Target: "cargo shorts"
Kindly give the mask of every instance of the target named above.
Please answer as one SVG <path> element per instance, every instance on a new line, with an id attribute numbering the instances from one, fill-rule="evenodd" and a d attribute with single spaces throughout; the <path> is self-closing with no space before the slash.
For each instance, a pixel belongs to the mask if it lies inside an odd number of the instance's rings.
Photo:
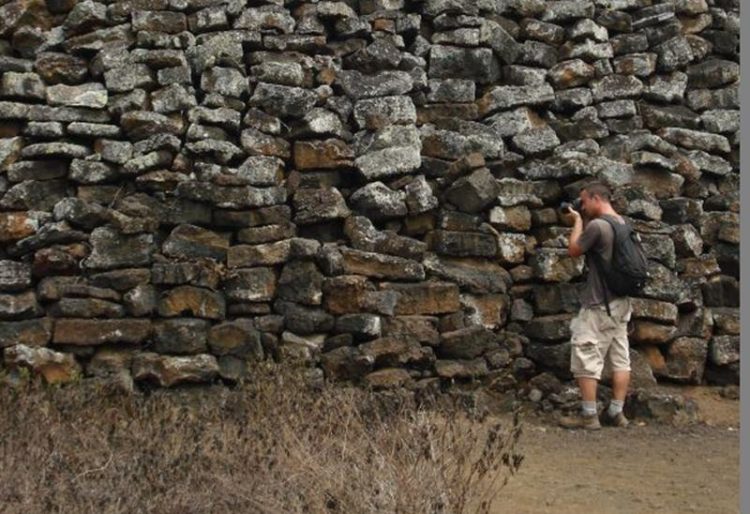
<path id="1" fill-rule="evenodd" d="M 577 315 L 570 321 L 571 337 L 571 371 L 576 378 L 581 377 L 600 379 L 607 358 L 613 371 L 630 371 L 630 364 L 628 334 L 628 323 L 632 314 L 632 309 L 629 298 L 618 298 L 610 302 L 611 318 L 608 314 L 604 305 L 599 305 L 581 309 Z"/>

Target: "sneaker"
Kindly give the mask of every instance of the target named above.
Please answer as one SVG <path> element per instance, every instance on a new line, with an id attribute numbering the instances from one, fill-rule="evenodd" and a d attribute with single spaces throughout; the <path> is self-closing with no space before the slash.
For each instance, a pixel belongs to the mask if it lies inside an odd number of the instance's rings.
<path id="1" fill-rule="evenodd" d="M 601 428 L 601 424 L 597 415 L 586 416 L 581 413 L 571 416 L 564 416 L 559 419 L 559 425 L 564 428 L 573 429 L 580 428 L 590 430 L 597 430 Z"/>
<path id="2" fill-rule="evenodd" d="M 625 417 L 623 413 L 621 412 L 614 416 L 610 416 L 606 409 L 603 414 L 603 421 L 606 425 L 623 428 L 627 427 L 629 424 L 629 420 Z"/>

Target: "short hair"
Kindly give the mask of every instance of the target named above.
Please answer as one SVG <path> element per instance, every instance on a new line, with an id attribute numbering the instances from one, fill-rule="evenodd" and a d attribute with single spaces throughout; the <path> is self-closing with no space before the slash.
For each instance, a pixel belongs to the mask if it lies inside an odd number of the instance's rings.
<path id="1" fill-rule="evenodd" d="M 608 202 L 611 200 L 611 191 L 609 187 L 603 183 L 597 181 L 585 185 L 582 189 L 582 191 L 586 191 L 590 197 L 597 196 L 604 200 Z"/>

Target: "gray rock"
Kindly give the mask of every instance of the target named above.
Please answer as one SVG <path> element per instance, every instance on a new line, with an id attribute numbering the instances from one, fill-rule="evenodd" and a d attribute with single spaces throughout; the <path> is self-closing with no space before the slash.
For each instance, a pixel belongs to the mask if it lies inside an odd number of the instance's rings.
<path id="1" fill-rule="evenodd" d="M 240 98 L 248 92 L 248 85 L 247 78 L 242 75 L 237 69 L 215 66 L 204 72 L 201 78 L 201 89 L 206 92 L 211 93 L 216 93 L 231 97 Z"/>
<path id="2" fill-rule="evenodd" d="M 384 177 L 403 174 L 416 170 L 422 165 L 422 159 L 420 153 L 420 147 L 416 146 L 396 146 L 389 148 L 385 148 L 381 150 L 371 151 L 360 156 L 355 159 L 355 165 L 362 175 L 368 180 L 375 180 Z"/>
<path id="3" fill-rule="evenodd" d="M 497 193 L 497 185 L 494 177 L 487 168 L 480 168 L 468 176 L 459 178 L 445 193 L 445 198 L 461 210 L 465 212 L 479 212 L 489 205 L 496 199 Z"/>
<path id="4" fill-rule="evenodd" d="M 350 213 L 345 200 L 337 188 L 322 188 L 318 189 L 308 188 L 301 188 L 295 191 L 292 201 L 295 211 L 294 221 L 298 224 L 307 224 L 347 217 Z"/>
<path id="5" fill-rule="evenodd" d="M 711 88 L 720 87 L 734 82 L 739 79 L 740 69 L 739 65 L 732 61 L 717 59 L 709 59 L 698 64 L 687 67 L 688 83 L 691 88 Z"/>
<path id="6" fill-rule="evenodd" d="M 550 248 L 539 249 L 532 257 L 529 264 L 533 268 L 535 277 L 547 282 L 566 282 L 580 275 L 583 270 L 583 261 L 579 258 L 573 258 L 569 257 L 566 250 Z"/>
<path id="7" fill-rule="evenodd" d="M 176 112 L 190 109 L 198 105 L 194 95 L 188 92 L 184 87 L 179 84 L 171 84 L 171 85 L 151 93 L 151 98 L 152 106 L 155 112 L 164 113 Z"/>
<path id="8" fill-rule="evenodd" d="M 721 89 L 696 89 L 687 93 L 687 106 L 696 111 L 701 111 L 707 109 L 739 109 L 739 97 L 737 84 Z"/>
<path id="9" fill-rule="evenodd" d="M 487 84 L 495 82 L 500 74 L 499 64 L 490 48 L 463 48 L 441 45 L 435 45 L 430 48 L 428 77 L 437 79 L 444 78 L 472 79 L 481 84 Z"/>
<path id="10" fill-rule="evenodd" d="M 0 205 L 3 209 L 16 210 L 51 211 L 56 203 L 68 195 L 66 185 L 63 180 L 45 180 L 41 181 L 31 180 L 26 180 L 10 187 L 0 201 Z"/>
<path id="11" fill-rule="evenodd" d="M 479 33 L 479 42 L 488 45 L 505 64 L 513 64 L 518 58 L 522 50 L 522 46 L 518 43 L 514 37 L 510 34 L 499 24 L 491 20 L 487 19 L 482 23 Z"/>
<path id="12" fill-rule="evenodd" d="M 526 155 L 536 155 L 548 152 L 556 147 L 560 145 L 560 141 L 553 129 L 548 126 L 543 127 L 528 129 L 513 136 L 512 140 L 515 147 L 521 152 Z"/>
<path id="13" fill-rule="evenodd" d="M 122 128 L 131 140 L 139 140 L 146 139 L 154 135 L 163 134 L 178 134 L 182 127 L 174 120 L 164 115 L 153 112 L 139 111 L 133 111 L 124 113 L 120 119 Z"/>
<path id="14" fill-rule="evenodd" d="M 385 71 L 372 75 L 367 75 L 355 70 L 343 70 L 337 73 L 336 82 L 348 97 L 358 100 L 364 98 L 401 95 L 408 93 L 413 88 L 413 79 L 407 72 L 401 71 Z"/>
<path id="15" fill-rule="evenodd" d="M 406 216 L 407 208 L 405 201 L 406 195 L 403 191 L 395 191 L 389 188 L 380 181 L 372 182 L 353 192 L 349 199 L 353 209 L 367 217 L 375 220 L 379 220 L 396 217 Z"/>
<path id="16" fill-rule="evenodd" d="M 489 115 L 498 110 L 504 110 L 522 105 L 540 105 L 551 102 L 554 98 L 554 91 L 550 85 L 544 85 L 540 86 L 496 86 L 492 88 L 483 96 L 478 101 L 480 112 L 483 116 Z"/>
<path id="17" fill-rule="evenodd" d="M 429 211 L 437 207 L 439 203 L 437 197 L 434 196 L 433 191 L 423 175 L 419 175 L 404 187 L 405 196 L 405 200 L 409 214 L 417 214 Z"/>
<path id="18" fill-rule="evenodd" d="M 640 96 L 644 89 L 641 81 L 630 75 L 610 75 L 592 83 L 591 88 L 595 101 L 613 100 Z"/>
<path id="19" fill-rule="evenodd" d="M 573 59 L 580 58 L 589 61 L 597 61 L 605 59 L 611 59 L 614 55 L 612 47 L 609 42 L 597 43 L 590 39 L 587 39 L 582 42 L 569 41 L 560 48 L 560 59 Z"/>
<path id="20" fill-rule="evenodd" d="M 127 64 L 122 66 L 114 68 L 105 72 L 104 76 L 106 87 L 110 92 L 121 93 L 131 91 L 138 88 L 151 88 L 155 83 L 152 71 L 146 64 Z"/>
<path id="21" fill-rule="evenodd" d="M 388 96 L 390 97 L 371 98 L 363 99 L 356 102 L 353 113 L 354 119 L 359 129 L 365 129 L 376 130 L 392 124 L 412 124 L 416 122 L 416 110 L 411 98 L 400 96 Z"/>
<path id="22" fill-rule="evenodd" d="M 268 187 L 260 188 L 249 186 L 225 187 L 212 184 L 197 182 L 184 182 L 177 185 L 176 196 L 186 199 L 209 203 L 217 207 L 231 209 L 240 209 L 250 207 L 261 207 L 281 204 L 286 201 L 286 189 L 278 187 Z"/>
<path id="23" fill-rule="evenodd" d="M 90 239 L 92 246 L 91 255 L 83 261 L 85 267 L 95 269 L 106 269 L 128 267 L 135 267 L 150 264 L 152 254 L 154 250 L 154 240 L 152 235 L 148 234 L 129 236 L 118 234 L 115 230 L 105 227 L 99 227 L 92 231 Z"/>
<path id="24" fill-rule="evenodd" d="M 552 67 L 548 72 L 549 79 L 556 88 L 570 88 L 586 84 L 593 79 L 595 74 L 594 67 L 579 59 L 575 59 L 563 62 Z"/>
<path id="25" fill-rule="evenodd" d="M 723 366 L 737 362 L 739 362 L 740 356 L 740 337 L 732 335 L 725 335 L 711 337 L 709 349 L 709 357 L 711 362 L 716 365 Z"/>
<path id="26" fill-rule="evenodd" d="M 650 99 L 663 102 L 672 103 L 684 98 L 687 86 L 688 78 L 686 74 L 678 71 L 665 75 L 657 75 L 650 78 L 648 86 L 644 89 L 644 97 Z"/>
<path id="27" fill-rule="evenodd" d="M 255 186 L 272 186 L 279 185 L 281 177 L 283 176 L 284 162 L 275 157 L 263 156 L 251 156 L 244 161 L 237 171 L 237 176 L 243 179 L 243 183 Z"/>
<path id="28" fill-rule="evenodd" d="M 245 9 L 233 25 L 235 29 L 246 29 L 252 31 L 269 30 L 274 29 L 286 34 L 293 33 L 296 24 L 295 20 L 286 9 L 277 5 L 263 5 L 265 6 Z"/>
<path id="29" fill-rule="evenodd" d="M 528 40 L 522 44 L 520 54 L 515 62 L 518 64 L 524 64 L 530 66 L 536 66 L 546 68 L 550 68 L 557 62 L 560 57 L 558 50 L 556 47 L 538 41 Z"/>
<path id="30" fill-rule="evenodd" d="M 313 91 L 299 88 L 261 82 L 257 86 L 252 96 L 249 101 L 250 105 L 259 107 L 263 109 L 268 113 L 275 116 L 301 118 L 314 107 L 318 99 L 318 95 Z"/>
<path id="31" fill-rule="evenodd" d="M 7 260 L 0 260 L 0 291 L 5 292 L 11 292 L 24 290 L 31 286 L 31 266 L 25 263 Z"/>
<path id="32" fill-rule="evenodd" d="M 543 21 L 556 23 L 561 22 L 566 22 L 581 18 L 593 18 L 595 8 L 593 3 L 589 1 L 560 0 L 546 2 L 545 10 L 542 13 L 540 19 Z"/>
<path id="33" fill-rule="evenodd" d="M 34 100 L 44 100 L 46 96 L 46 87 L 40 76 L 35 73 L 25 73 L 7 72 L 3 74 L 0 84 L 0 94 L 6 97 L 16 97 L 21 99 Z"/>
<path id="34" fill-rule="evenodd" d="M 143 11 L 137 10 L 132 12 L 132 27 L 134 31 L 164 32 L 171 34 L 176 34 L 187 30 L 187 17 L 182 13 L 166 11 Z"/>
<path id="35" fill-rule="evenodd" d="M 688 129 L 674 127 L 670 127 L 659 130 L 658 135 L 669 142 L 690 150 L 695 149 L 710 152 L 715 151 L 724 153 L 728 153 L 731 148 L 729 142 L 724 136 Z"/>
<path id="36" fill-rule="evenodd" d="M 707 131 L 726 134 L 735 132 L 740 130 L 740 110 L 715 109 L 703 112 L 701 115 L 701 121 L 704 127 Z"/>
<path id="37" fill-rule="evenodd" d="M 650 76 L 655 72 L 657 59 L 657 54 L 650 53 L 635 53 L 619 56 L 613 62 L 615 72 L 622 75 L 634 75 L 640 77 L 646 77 Z"/>
<path id="38" fill-rule="evenodd" d="M 690 63 L 694 58 L 693 50 L 688 41 L 685 37 L 678 36 L 659 44 L 652 49 L 658 55 L 657 70 L 664 72 L 671 72 L 683 67 Z"/>
<path id="39" fill-rule="evenodd" d="M 7 178 L 12 182 L 21 182 L 27 180 L 48 180 L 62 178 L 66 177 L 68 173 L 64 162 L 55 160 L 51 161 L 38 160 L 40 161 L 25 160 L 14 163 L 7 167 Z"/>

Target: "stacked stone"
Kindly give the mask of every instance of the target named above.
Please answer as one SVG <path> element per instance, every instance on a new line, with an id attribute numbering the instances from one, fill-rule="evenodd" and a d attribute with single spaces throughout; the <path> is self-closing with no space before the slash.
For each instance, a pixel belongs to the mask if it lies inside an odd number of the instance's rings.
<path id="1" fill-rule="evenodd" d="M 653 280 L 634 304 L 634 367 L 641 385 L 657 380 L 739 382 L 739 194 L 739 2 L 730 0 L 621 0 L 571 1 L 365 0 L 308 2 L 224 0 L 16 1 L 0 6 L 0 340 L 6 366 L 30 368 L 52 382 L 115 373 L 163 385 L 244 378 L 250 362 L 264 359 L 303 360 L 331 378 L 387 387 L 484 378 L 503 388 L 529 383 L 534 390 L 559 399 L 560 378 L 568 378 L 570 317 L 576 312 L 583 261 L 566 255 L 567 234 L 555 207 L 591 179 L 603 180 L 617 189 L 616 206 L 640 231 L 651 261 Z"/>

